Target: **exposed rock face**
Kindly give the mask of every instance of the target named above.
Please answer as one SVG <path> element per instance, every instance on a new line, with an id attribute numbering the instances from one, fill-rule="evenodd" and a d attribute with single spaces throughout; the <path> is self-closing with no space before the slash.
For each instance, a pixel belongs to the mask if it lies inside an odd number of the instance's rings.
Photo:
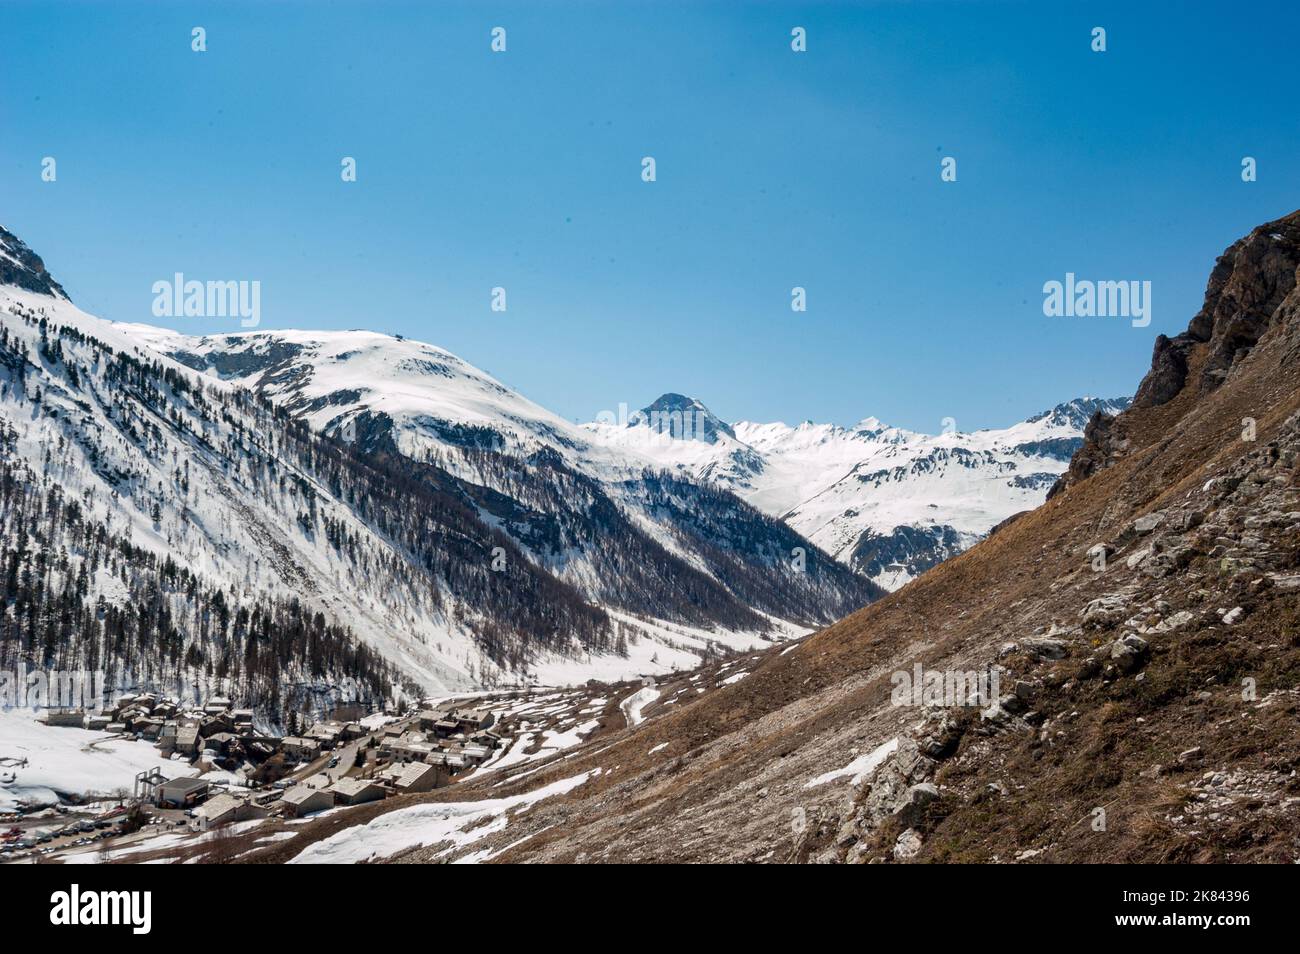
<path id="1" fill-rule="evenodd" d="M 1300 302 L 1295 294 L 1300 263 L 1300 211 L 1259 227 L 1230 247 L 1218 261 L 1211 275 L 1203 308 L 1192 320 L 1186 333 L 1173 340 L 1172 346 L 1188 354 L 1196 343 L 1208 342 L 1209 353 L 1201 375 L 1201 390 L 1206 391 L 1218 386 L 1227 376 L 1234 365 L 1252 349 L 1267 329 L 1295 311 Z M 1140 387 L 1137 401 L 1141 404 L 1143 391 Z"/>
<path id="2" fill-rule="evenodd" d="M 897 527 L 890 533 L 878 534 L 871 531 L 864 532 L 855 545 L 848 564 L 869 578 L 875 578 L 892 569 L 904 568 L 913 575 L 917 575 L 964 550 L 964 541 L 953 527 L 945 525 L 918 527 L 905 525 Z"/>
<path id="3" fill-rule="evenodd" d="M 1192 319 L 1187 330 L 1176 337 L 1158 336 L 1154 346 L 1152 365 L 1138 389 L 1131 405 L 1135 409 L 1159 407 L 1177 398 L 1189 385 L 1204 395 L 1221 385 L 1270 327 L 1289 321 L 1300 312 L 1300 290 L 1296 287 L 1300 268 L 1300 211 L 1258 227 L 1229 247 L 1218 259 L 1209 279 L 1202 309 Z M 1088 423 L 1083 444 L 1070 463 L 1070 467 L 1049 493 L 1049 497 L 1109 466 L 1132 450 L 1132 440 L 1126 433 L 1126 415 L 1109 418 L 1098 414 Z M 1193 382 L 1188 379 L 1198 358 L 1202 358 L 1199 374 Z"/>
<path id="4" fill-rule="evenodd" d="M 28 291 L 49 295 L 66 300 L 70 300 L 61 285 L 49 275 L 42 260 L 16 236 L 0 225 L 0 285 L 13 285 Z"/>
<path id="5" fill-rule="evenodd" d="M 700 440 L 711 444 L 717 442 L 719 433 L 735 439 L 735 433 L 731 427 L 720 419 L 698 400 L 676 393 L 665 393 L 641 411 L 642 421 L 657 431 L 679 439 Z"/>
<path id="6" fill-rule="evenodd" d="M 1195 340 L 1186 335 L 1179 336 L 1177 341 L 1162 334 L 1157 336 L 1153 351 L 1152 366 L 1139 388 L 1134 400 L 1144 406 L 1159 406 L 1175 398 L 1184 386 L 1188 372 L 1187 354 Z"/>

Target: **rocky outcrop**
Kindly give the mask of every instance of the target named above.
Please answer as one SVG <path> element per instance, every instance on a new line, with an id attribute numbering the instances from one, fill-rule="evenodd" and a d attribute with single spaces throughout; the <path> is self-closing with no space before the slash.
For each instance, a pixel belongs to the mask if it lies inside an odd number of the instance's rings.
<path id="1" fill-rule="evenodd" d="M 1203 307 L 1192 319 L 1186 331 L 1172 338 L 1160 334 L 1155 341 L 1151 368 L 1137 390 L 1130 411 L 1113 418 L 1095 414 L 1085 432 L 1083 445 L 1048 495 L 1050 499 L 1068 487 L 1109 466 L 1133 449 L 1126 432 L 1130 413 L 1167 404 L 1192 386 L 1200 396 L 1217 389 L 1269 328 L 1300 313 L 1300 289 L 1296 286 L 1300 267 L 1300 211 L 1258 227 L 1229 247 L 1218 259 L 1208 282 Z M 1198 376 L 1189 381 L 1195 358 L 1203 355 Z"/>
<path id="2" fill-rule="evenodd" d="M 1171 339 L 1161 336 L 1157 339 L 1152 367 L 1140 386 L 1134 400 L 1134 407 L 1155 407 L 1174 399 L 1188 384 L 1190 357 L 1199 346 L 1207 344 L 1207 355 L 1196 384 L 1202 393 L 1216 388 L 1254 346 L 1266 330 L 1280 319 L 1285 304 L 1294 297 L 1300 260 L 1300 211 L 1261 226 L 1229 247 L 1217 261 L 1209 279 L 1203 309 L 1191 320 L 1187 331 Z"/>
<path id="3" fill-rule="evenodd" d="M 16 236 L 0 225 L 0 285 L 11 285 L 30 291 L 66 300 L 70 300 L 61 285 L 50 276 L 42 260 Z"/>
<path id="4" fill-rule="evenodd" d="M 1130 442 L 1123 434 L 1124 426 L 1123 415 L 1109 416 L 1098 412 L 1089 422 L 1085 430 L 1082 445 L 1071 460 L 1069 467 L 1048 492 L 1047 499 L 1051 499 L 1070 486 L 1111 465 L 1129 450 Z"/>

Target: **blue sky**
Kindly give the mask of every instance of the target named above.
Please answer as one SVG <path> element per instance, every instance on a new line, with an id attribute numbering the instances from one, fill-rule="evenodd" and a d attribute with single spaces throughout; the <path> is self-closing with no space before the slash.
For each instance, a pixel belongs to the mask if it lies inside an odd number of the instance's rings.
<path id="1" fill-rule="evenodd" d="M 5 81 L 0 87 L 0 221 L 28 241 L 83 308 L 110 319 L 159 322 L 193 332 L 239 330 L 231 319 L 153 319 L 151 284 L 181 270 L 188 278 L 261 281 L 263 327 L 370 328 L 439 343 L 565 416 L 586 420 L 623 402 L 637 407 L 668 390 L 696 395 L 726 419 L 853 422 L 865 416 L 932 432 L 950 415 L 963 430 L 1009 423 L 1071 396 L 1130 394 L 1148 365 L 1154 334 L 1180 332 L 1199 306 L 1213 258 L 1251 227 L 1300 207 L 1300 121 L 1293 104 L 1298 13 L 1291 3 L 1106 3 L 386 3 L 5 3 Z M 1152 281 L 1153 323 L 1142 330 L 1121 319 L 1044 317 L 1042 284 L 1070 271 L 1083 278 Z M 808 312 L 790 311 L 790 288 L 807 288 Z M 790 51 L 791 27 L 807 28 L 808 52 Z M 358 182 L 340 181 L 341 157 L 357 158 Z M 1258 159 L 1258 182 L 1241 182 L 1242 156 Z M 490 52 L 492 27 L 507 28 L 507 53 Z M 507 288 L 507 312 L 489 310 L 491 287 Z M 208 52 L 190 51 L 191 27 L 206 28 Z M 940 182 L 942 157 L 957 158 L 957 182 Z M 1107 28 L 1107 52 L 1090 51 L 1092 27 Z M 641 181 L 641 158 L 656 157 L 658 182 Z M 56 157 L 58 181 L 41 181 L 42 157 Z"/>

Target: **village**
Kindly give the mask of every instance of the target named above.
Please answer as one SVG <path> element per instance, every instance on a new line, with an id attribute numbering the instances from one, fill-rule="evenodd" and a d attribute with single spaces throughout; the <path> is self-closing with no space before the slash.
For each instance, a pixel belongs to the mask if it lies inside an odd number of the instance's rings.
<path id="1" fill-rule="evenodd" d="M 276 737 L 256 731 L 252 709 L 237 708 L 230 699 L 213 697 L 199 707 L 183 708 L 177 700 L 146 693 L 125 696 L 100 714 L 71 709 L 47 712 L 44 723 L 50 727 L 85 729 L 156 746 L 159 765 L 136 775 L 130 794 L 121 791 L 113 804 L 86 817 L 63 806 L 38 806 L 32 811 L 0 815 L 0 861 L 46 856 L 66 848 L 83 848 L 155 825 L 201 832 L 234 822 L 267 817 L 300 818 L 338 806 L 358 805 L 396 795 L 426 792 L 450 784 L 457 775 L 485 763 L 502 745 L 502 736 L 492 730 L 496 718 L 489 710 L 448 703 L 404 712 L 367 712 L 358 705 L 341 705 L 300 735 Z M 47 824 L 72 814 L 74 819 L 50 830 Z"/>
<path id="2" fill-rule="evenodd" d="M 580 686 L 513 688 L 448 699 L 425 699 L 412 708 L 370 710 L 358 705 L 337 705 L 292 735 L 275 736 L 257 730 L 253 712 L 222 696 L 187 706 L 155 693 L 126 694 L 99 713 L 52 709 L 36 722 L 46 739 L 65 732 L 75 748 L 128 752 L 142 769 L 81 796 L 29 804 L 0 815 L 0 863 L 194 862 L 221 863 L 273 851 L 326 816 L 376 808 L 375 803 L 396 799 L 396 807 L 436 797 L 437 790 L 491 774 L 501 786 L 608 734 L 617 733 L 745 678 L 761 657 L 755 653 L 714 662 L 690 671 L 615 684 L 592 680 Z"/>

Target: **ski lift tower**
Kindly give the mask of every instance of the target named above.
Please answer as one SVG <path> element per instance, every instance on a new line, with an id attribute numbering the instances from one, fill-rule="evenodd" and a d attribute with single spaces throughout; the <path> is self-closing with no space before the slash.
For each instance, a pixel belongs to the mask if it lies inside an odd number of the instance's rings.
<path id="1" fill-rule="evenodd" d="M 158 765 L 145 772 L 138 773 L 135 777 L 133 789 L 133 798 L 138 803 L 147 801 L 151 803 L 156 800 L 156 792 L 159 785 L 167 780 L 161 773 Z"/>

